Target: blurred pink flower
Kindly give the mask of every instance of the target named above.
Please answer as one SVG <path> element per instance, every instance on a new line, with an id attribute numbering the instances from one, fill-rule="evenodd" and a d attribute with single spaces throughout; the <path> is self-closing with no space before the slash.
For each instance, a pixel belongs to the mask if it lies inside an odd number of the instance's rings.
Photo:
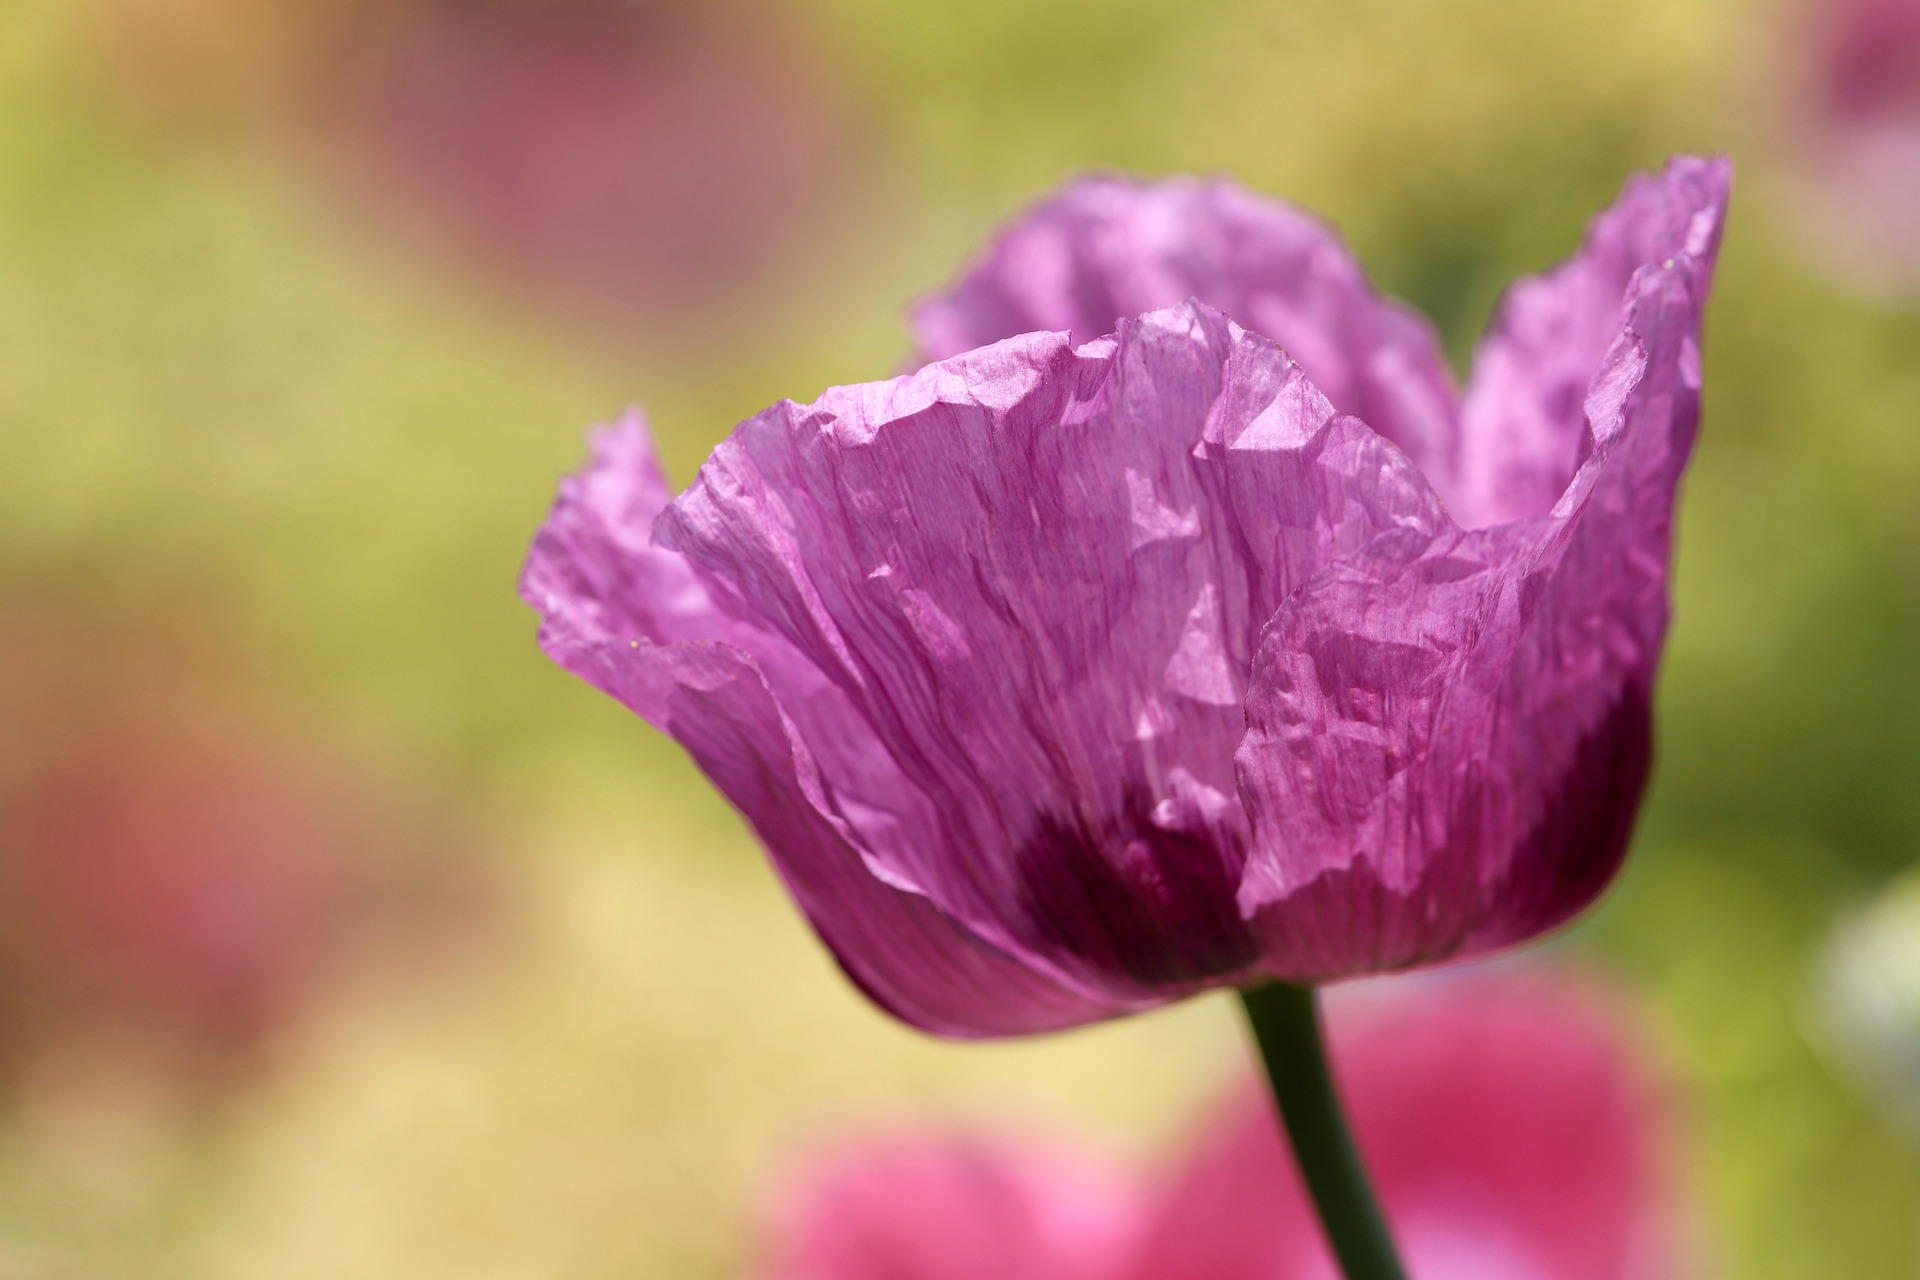
<path id="1" fill-rule="evenodd" d="M 1361 1140 L 1415 1280 L 1656 1280 L 1676 1274 L 1678 1240 L 1660 1100 L 1609 1002 L 1583 986 L 1551 981 L 1473 978 L 1433 984 L 1416 997 L 1335 1020 L 1335 1055 Z M 845 1149 L 797 1181 L 774 1215 L 761 1280 L 1224 1280 L 1338 1280 L 1265 1094 L 1247 1086 L 1222 1106 L 1167 1176 L 1133 1185 L 1091 1161 L 1075 1162 L 1019 1144 L 923 1135 Z"/>
<path id="2" fill-rule="evenodd" d="M 600 322 L 646 323 L 668 336 L 733 304 L 800 248 L 852 176 L 852 150 L 843 113 L 791 13 L 753 0 L 640 2 L 629 0 L 409 0 L 351 8 L 315 96 L 315 114 L 364 210 L 387 225 L 413 231 L 421 247 L 463 259 L 524 294 Z"/>
<path id="3" fill-rule="evenodd" d="M 1893 293 L 1920 290 L 1920 0 L 1818 0 L 1808 11 L 1809 32 L 1794 47 L 1807 61 L 1792 127 L 1800 172 L 1799 193 L 1810 219 L 1809 238 L 1816 249 L 1868 288 Z"/>
<path id="4" fill-rule="evenodd" d="M 15 887 L 27 889 L 33 919 L 23 922 L 57 958 L 66 998 L 218 1046 L 245 1047 L 287 1015 L 352 918 L 354 890 L 351 848 L 369 835 L 362 801 L 314 766 L 294 743 L 196 726 L 163 730 L 143 725 L 126 735 L 88 743 L 83 754 L 50 761 L 11 834 L 21 842 Z"/>
<path id="5" fill-rule="evenodd" d="M 465 896 L 438 856 L 449 839 L 443 817 L 391 785 L 378 785 L 291 720 L 266 694 L 229 674 L 233 654 L 197 620 L 185 625 L 167 610 L 50 607 L 44 598 L 14 598 L 0 636 L 0 985 L 0 1075 L 102 1039 L 189 1083 L 223 1084 L 257 1067 L 272 1038 L 305 1010 L 351 954 L 401 924 L 416 943 L 433 917 Z"/>
<path id="6" fill-rule="evenodd" d="M 1153 1006 L 1211 986 L 1323 981 L 1490 951 L 1564 922 L 1607 884 L 1623 854 L 1647 771 L 1652 683 L 1665 633 L 1671 512 L 1698 421 L 1699 333 L 1729 186 L 1725 162 L 1684 159 L 1631 183 L 1569 264 L 1514 288 L 1457 403 L 1425 322 L 1375 296 L 1335 238 L 1299 213 L 1221 184 L 1079 183 L 1012 229 L 949 299 L 921 311 L 921 333 L 942 360 L 890 382 L 832 389 L 811 406 L 784 401 L 740 426 L 674 500 L 638 414 L 599 435 L 591 468 L 568 482 L 532 549 L 522 586 L 548 654 L 676 738 L 751 821 L 808 916 L 856 983 L 899 1018 L 944 1035 L 995 1035 L 1051 1029 Z M 1304 364 L 1235 319 L 1282 335 Z"/>

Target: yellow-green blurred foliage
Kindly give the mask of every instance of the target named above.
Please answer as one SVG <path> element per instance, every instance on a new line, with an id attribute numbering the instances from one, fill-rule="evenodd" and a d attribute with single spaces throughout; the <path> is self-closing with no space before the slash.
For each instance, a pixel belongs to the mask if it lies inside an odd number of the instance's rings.
<path id="1" fill-rule="evenodd" d="M 1092 1131 L 1123 1152 L 1163 1138 L 1236 1066 L 1240 1041 L 1224 1000 L 1027 1045 L 953 1047 L 921 1039 L 873 1013 L 820 953 L 743 829 L 668 742 L 539 655 L 513 587 L 525 545 L 590 423 L 644 401 L 680 481 L 736 421 L 774 399 L 892 372 L 905 352 L 904 306 L 948 276 L 1002 216 L 1079 168 L 1224 171 L 1338 222 L 1382 285 L 1429 310 L 1462 360 L 1507 278 L 1563 256 L 1627 173 L 1681 149 L 1733 152 L 1739 181 L 1707 343 L 1707 423 L 1686 498 L 1657 782 L 1628 874 L 1594 917 L 1558 944 L 1622 975 L 1643 1000 L 1691 1107 L 1692 1185 L 1725 1274 L 1760 1279 L 1909 1276 L 1920 1263 L 1920 1161 L 1879 1112 L 1824 1068 L 1802 1034 L 1808 955 L 1835 911 L 1920 854 L 1920 309 L 1859 301 L 1820 274 L 1791 212 L 1779 125 L 1795 42 L 1774 0 L 803 0 L 779 9 L 787 54 L 829 95 L 835 193 L 772 267 L 707 307 L 656 306 L 629 324 L 530 297 L 353 185 L 325 119 L 331 40 L 357 20 L 346 0 L 13 0 L 0 6 L 0 610 L 40 608 L 50 582 L 98 598 L 201 600 L 251 683 L 296 706 L 314 737 L 461 811 L 463 849 L 490 887 L 468 945 L 428 960 L 391 943 L 354 954 L 246 1073 L 208 1102 L 109 1039 L 44 1046 L 0 1100 L 0 1275 L 27 1277 L 715 1278 L 739 1275 L 751 1254 L 755 1188 L 809 1136 L 918 1111 Z"/>

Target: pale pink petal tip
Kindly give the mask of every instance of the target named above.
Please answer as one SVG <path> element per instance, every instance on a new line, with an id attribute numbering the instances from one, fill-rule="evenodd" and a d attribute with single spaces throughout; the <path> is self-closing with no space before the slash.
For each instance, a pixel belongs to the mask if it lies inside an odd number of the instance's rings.
<path id="1" fill-rule="evenodd" d="M 760 1280 L 1115 1280 L 1135 1250 L 1142 1206 L 1136 1188 L 1103 1163 L 1033 1143 L 953 1134 L 907 1132 L 844 1145 L 793 1171 L 765 1224 L 763 1256 L 754 1274 Z"/>

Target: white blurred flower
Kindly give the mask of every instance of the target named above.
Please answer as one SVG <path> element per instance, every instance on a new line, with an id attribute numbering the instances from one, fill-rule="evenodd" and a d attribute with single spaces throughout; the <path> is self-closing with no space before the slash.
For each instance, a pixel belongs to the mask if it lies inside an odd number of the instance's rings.
<path id="1" fill-rule="evenodd" d="M 1819 1026 L 1839 1063 L 1891 1109 L 1920 1138 L 1920 868 L 1895 879 L 1874 901 L 1844 918 L 1820 959 L 1817 979 Z"/>

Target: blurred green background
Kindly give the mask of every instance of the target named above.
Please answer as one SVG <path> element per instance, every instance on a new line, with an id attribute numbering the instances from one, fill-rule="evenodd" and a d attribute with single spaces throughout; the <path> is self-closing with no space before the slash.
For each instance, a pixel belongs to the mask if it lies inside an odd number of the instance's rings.
<path id="1" fill-rule="evenodd" d="M 923 1040 L 873 1013 L 822 956 L 743 828 L 669 743 L 540 656 L 514 584 L 526 543 L 591 424 L 644 401 L 681 483 L 736 421 L 775 399 L 892 373 L 907 353 L 903 308 L 948 277 L 1000 219 L 1077 169 L 1226 172 L 1337 222 L 1381 285 L 1429 311 L 1461 364 L 1507 279 L 1563 257 L 1627 174 L 1682 149 L 1733 153 L 1738 184 L 1706 346 L 1707 421 L 1683 509 L 1674 640 L 1662 683 L 1658 775 L 1629 870 L 1599 910 L 1551 946 L 1618 974 L 1638 994 L 1691 1119 L 1683 1141 L 1712 1275 L 1876 1278 L 1920 1271 L 1920 1154 L 1820 1053 L 1808 973 L 1832 920 L 1920 854 L 1920 308 L 1830 275 L 1799 190 L 1803 15 L 1769 0 L 1269 0 L 805 0 L 789 5 L 598 0 L 10 0 L 0 12 L 0 886 L 0 1274 L 9 1277 L 731 1277 L 751 1258 L 757 1189 L 797 1150 L 846 1126 L 932 1112 L 1091 1132 L 1122 1153 L 1165 1139 L 1241 1060 L 1238 1026 L 1222 999 L 1044 1042 L 959 1048 Z"/>

